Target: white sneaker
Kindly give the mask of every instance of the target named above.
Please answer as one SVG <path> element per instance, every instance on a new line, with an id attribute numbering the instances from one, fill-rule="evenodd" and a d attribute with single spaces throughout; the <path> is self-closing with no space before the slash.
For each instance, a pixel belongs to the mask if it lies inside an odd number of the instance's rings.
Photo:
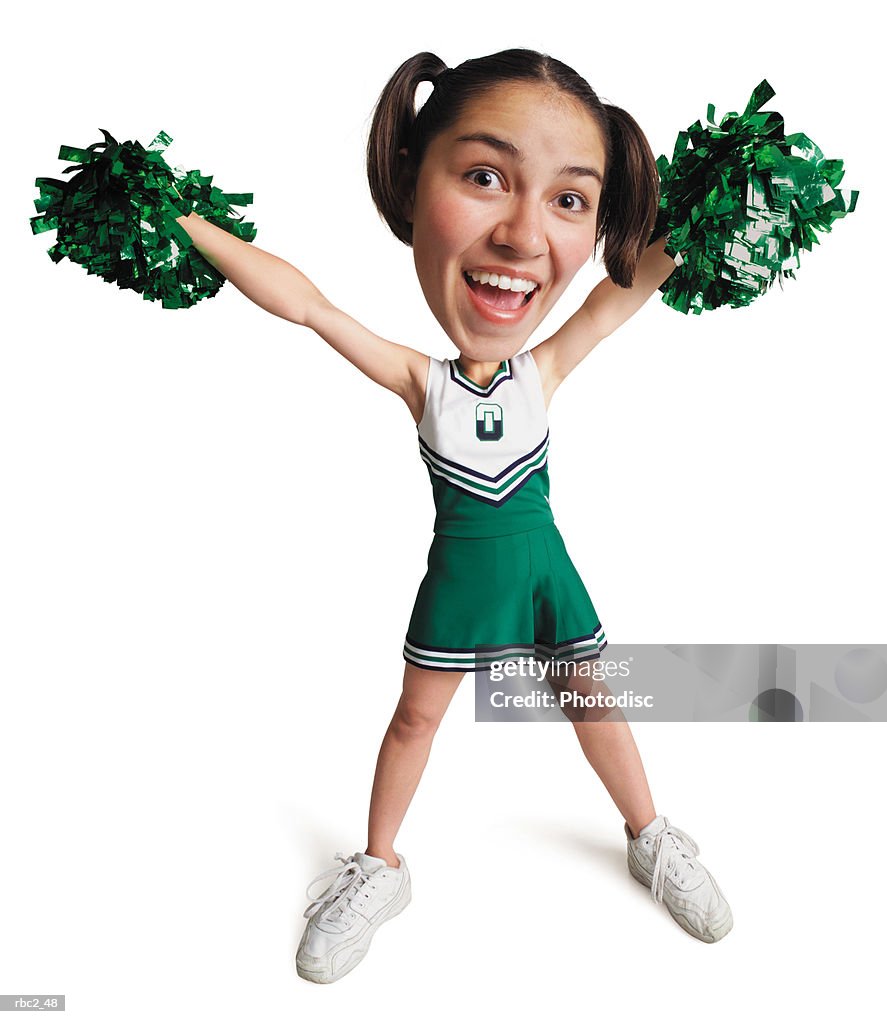
<path id="1" fill-rule="evenodd" d="M 296 954 L 297 975 L 307 980 L 321 984 L 334 982 L 353 969 L 365 956 L 374 933 L 381 924 L 400 913 L 410 903 L 411 893 L 409 872 L 404 858 L 398 854 L 399 868 L 392 868 L 382 859 L 358 852 L 347 859 L 339 851 L 335 856 L 343 864 L 319 875 L 309 885 L 306 895 L 312 902 L 303 915 L 309 919 Z M 332 875 L 336 877 L 319 897 L 311 897 L 311 889 L 318 881 Z"/>
<path id="2" fill-rule="evenodd" d="M 653 902 L 664 902 L 671 915 L 684 930 L 702 941 L 712 943 L 724 937 L 733 926 L 731 909 L 712 876 L 696 858 L 699 850 L 694 840 L 683 831 L 671 825 L 668 819 L 660 815 L 643 828 L 635 840 L 626 822 L 628 867 L 633 877 L 652 890 Z"/>

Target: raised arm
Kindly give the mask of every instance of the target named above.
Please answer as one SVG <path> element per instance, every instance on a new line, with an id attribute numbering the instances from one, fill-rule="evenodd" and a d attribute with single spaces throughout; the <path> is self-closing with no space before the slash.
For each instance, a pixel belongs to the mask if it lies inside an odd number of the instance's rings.
<path id="1" fill-rule="evenodd" d="M 372 380 L 403 398 L 417 422 L 421 418 L 429 356 L 379 337 L 330 303 L 304 274 L 287 262 L 235 236 L 193 213 L 177 219 L 203 257 L 240 291 L 265 310 L 288 321 L 310 328 Z"/>
<path id="2" fill-rule="evenodd" d="M 602 339 L 611 334 L 637 311 L 672 273 L 678 264 L 664 252 L 666 237 L 662 236 L 646 248 L 639 262 L 632 287 L 627 289 L 616 286 L 608 276 L 594 288 L 578 311 L 552 336 L 536 345 L 532 351 L 541 375 L 547 402 L 562 381 Z"/>

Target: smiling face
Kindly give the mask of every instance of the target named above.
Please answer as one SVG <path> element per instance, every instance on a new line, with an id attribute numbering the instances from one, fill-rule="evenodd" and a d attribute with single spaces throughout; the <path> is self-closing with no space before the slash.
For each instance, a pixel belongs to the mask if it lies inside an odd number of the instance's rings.
<path id="1" fill-rule="evenodd" d="M 461 353 L 474 361 L 495 362 L 515 356 L 592 253 L 605 164 L 605 145 L 595 120 L 579 100 L 542 83 L 519 81 L 493 86 L 468 105 L 454 125 L 432 139 L 423 158 L 407 217 L 412 221 L 414 259 L 422 290 L 433 314 Z"/>

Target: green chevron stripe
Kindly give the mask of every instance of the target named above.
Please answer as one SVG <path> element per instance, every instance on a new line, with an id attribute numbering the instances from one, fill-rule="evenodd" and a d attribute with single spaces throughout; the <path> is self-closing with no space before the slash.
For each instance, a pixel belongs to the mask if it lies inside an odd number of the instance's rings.
<path id="1" fill-rule="evenodd" d="M 527 463 L 498 486 L 491 486 L 479 484 L 473 479 L 448 470 L 442 470 L 422 452 L 423 458 L 436 476 L 450 482 L 456 482 L 464 484 L 467 488 L 493 495 L 500 495 L 511 488 L 513 483 L 527 476 L 543 463 L 547 456 L 548 444 L 533 462 Z"/>

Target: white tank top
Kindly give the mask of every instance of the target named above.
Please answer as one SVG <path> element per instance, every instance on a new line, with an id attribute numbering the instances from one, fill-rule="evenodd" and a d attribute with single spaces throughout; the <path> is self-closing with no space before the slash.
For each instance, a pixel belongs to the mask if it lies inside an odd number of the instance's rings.
<path id="1" fill-rule="evenodd" d="M 423 415 L 417 426 L 420 453 L 428 468 L 436 509 L 434 533 L 462 537 L 492 537 L 521 532 L 554 522 L 548 499 L 549 487 L 547 459 L 549 429 L 541 378 L 530 350 L 504 361 L 486 388 L 466 377 L 457 360 L 430 358 Z"/>

